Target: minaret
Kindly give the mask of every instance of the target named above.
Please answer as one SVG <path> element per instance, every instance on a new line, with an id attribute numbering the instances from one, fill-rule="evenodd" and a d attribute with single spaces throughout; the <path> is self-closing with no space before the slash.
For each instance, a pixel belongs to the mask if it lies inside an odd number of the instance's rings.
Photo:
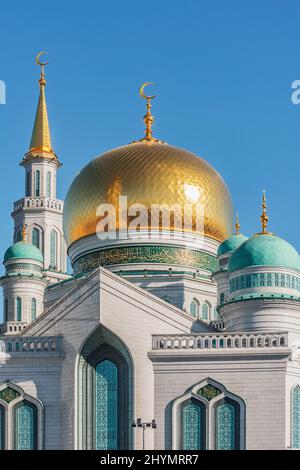
<path id="1" fill-rule="evenodd" d="M 57 171 L 61 165 L 52 147 L 45 92 L 46 81 L 45 76 L 45 67 L 47 63 L 40 62 L 40 56 L 44 53 L 39 53 L 35 62 L 41 67 L 39 86 L 40 93 L 29 149 L 20 164 L 25 170 L 25 197 L 15 202 L 12 214 L 14 221 L 14 242 L 20 241 L 22 237 L 22 227 L 26 224 L 28 241 L 41 250 L 44 258 L 44 276 L 52 283 L 66 278 L 66 249 L 62 225 L 63 201 L 56 198 L 56 189 Z"/>
<path id="2" fill-rule="evenodd" d="M 28 324 L 36 319 L 44 310 L 44 291 L 47 286 L 47 282 L 43 272 L 43 256 L 40 250 L 35 246 L 27 241 L 27 227 L 24 225 L 21 230 L 22 239 L 8 248 L 5 253 L 3 262 L 5 269 L 5 273 L 0 279 L 0 285 L 3 289 L 3 322 L 0 326 L 0 336 L 5 334 L 12 335 L 20 333 Z"/>

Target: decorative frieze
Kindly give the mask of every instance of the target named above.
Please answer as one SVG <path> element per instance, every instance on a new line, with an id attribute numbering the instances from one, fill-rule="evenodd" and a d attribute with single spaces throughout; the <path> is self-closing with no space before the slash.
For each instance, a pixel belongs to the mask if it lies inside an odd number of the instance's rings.
<path id="1" fill-rule="evenodd" d="M 131 264 L 152 263 L 173 265 L 186 266 L 202 269 L 212 272 L 216 271 L 217 267 L 217 262 L 216 258 L 209 254 L 194 250 L 182 248 L 166 246 L 134 246 L 114 248 L 107 249 L 95 252 L 89 253 L 76 260 L 73 267 L 75 274 L 92 270 L 100 266 L 108 266 L 122 264 Z"/>
<path id="2" fill-rule="evenodd" d="M 292 275 L 281 273 L 257 273 L 253 274 L 250 274 L 239 276 L 230 280 L 230 293 L 240 290 L 258 287 L 267 287 L 286 288 L 295 290 L 299 292 L 300 290 L 300 277 Z"/>

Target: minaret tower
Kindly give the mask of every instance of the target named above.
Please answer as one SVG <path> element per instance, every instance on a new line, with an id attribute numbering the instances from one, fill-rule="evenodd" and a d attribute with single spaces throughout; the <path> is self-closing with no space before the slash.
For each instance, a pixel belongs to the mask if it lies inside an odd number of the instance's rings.
<path id="1" fill-rule="evenodd" d="M 52 147 L 46 102 L 45 91 L 46 82 L 45 75 L 45 68 L 47 64 L 40 61 L 41 52 L 37 55 L 36 62 L 41 68 L 39 83 L 40 92 L 33 130 L 29 148 L 20 164 L 25 170 L 25 197 L 15 202 L 12 214 L 14 221 L 14 242 L 21 241 L 22 227 L 26 224 L 28 241 L 41 250 L 44 258 L 44 276 L 52 283 L 66 278 L 66 249 L 62 227 L 63 201 L 56 198 L 56 190 L 57 172 L 61 164 Z"/>

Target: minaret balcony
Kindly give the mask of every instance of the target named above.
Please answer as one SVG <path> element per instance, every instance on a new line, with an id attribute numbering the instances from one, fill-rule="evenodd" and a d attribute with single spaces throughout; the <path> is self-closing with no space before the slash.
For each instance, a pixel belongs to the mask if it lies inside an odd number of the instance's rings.
<path id="1" fill-rule="evenodd" d="M 64 202 L 62 200 L 49 198 L 50 197 L 24 197 L 14 203 L 14 212 L 22 210 L 42 209 L 54 211 L 59 213 L 63 213 L 63 206 Z"/>

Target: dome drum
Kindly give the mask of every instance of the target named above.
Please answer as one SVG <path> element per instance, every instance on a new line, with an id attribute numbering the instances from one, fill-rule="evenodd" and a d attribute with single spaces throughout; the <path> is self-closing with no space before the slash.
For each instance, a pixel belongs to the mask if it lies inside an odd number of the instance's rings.
<path id="1" fill-rule="evenodd" d="M 90 236 L 76 242 L 69 249 L 69 253 L 75 275 L 92 270 L 99 266 L 116 269 L 145 269 L 151 265 L 151 269 L 162 269 L 163 264 L 167 270 L 171 268 L 176 270 L 186 268 L 193 271 L 204 271 L 209 274 L 217 269 L 217 263 L 215 255 L 217 247 L 217 242 L 211 239 L 207 239 L 197 247 L 195 243 L 179 243 L 179 240 L 167 240 L 163 242 L 159 239 L 155 240 L 150 238 L 147 243 L 145 240 L 133 239 L 107 243 L 100 248 L 99 245 L 99 239 L 95 236 Z"/>
<path id="2" fill-rule="evenodd" d="M 266 266 L 256 266 L 258 267 L 240 270 L 230 274 L 228 277 L 229 285 L 229 301 L 239 297 L 246 298 L 250 296 L 250 295 L 258 297 L 260 295 L 271 295 L 275 296 L 286 295 L 294 296 L 296 298 L 300 298 L 300 272 L 297 270 L 280 267 Z"/>

